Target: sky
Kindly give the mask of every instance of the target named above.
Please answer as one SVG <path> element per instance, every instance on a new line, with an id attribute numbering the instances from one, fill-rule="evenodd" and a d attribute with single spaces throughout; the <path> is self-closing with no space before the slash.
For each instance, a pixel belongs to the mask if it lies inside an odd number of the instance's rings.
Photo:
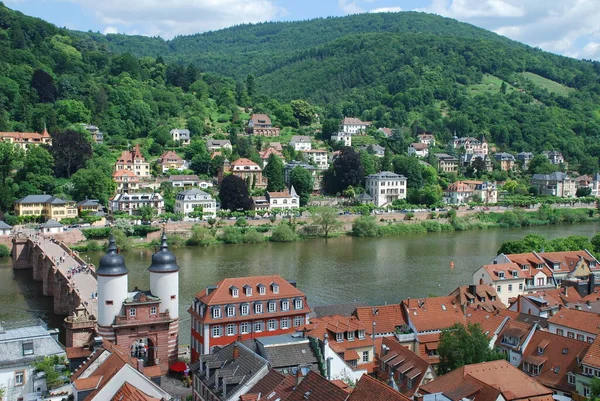
<path id="1" fill-rule="evenodd" d="M 510 38 L 547 51 L 576 58 L 600 60 L 600 0 L 3 0 L 7 6 L 29 15 L 38 17 L 62 27 L 85 31 L 148 35 L 169 39 L 175 36 L 215 30 L 239 24 L 268 21 L 288 21 L 371 12 L 402 11 L 423 11 L 449 17 L 487 29 Z"/>

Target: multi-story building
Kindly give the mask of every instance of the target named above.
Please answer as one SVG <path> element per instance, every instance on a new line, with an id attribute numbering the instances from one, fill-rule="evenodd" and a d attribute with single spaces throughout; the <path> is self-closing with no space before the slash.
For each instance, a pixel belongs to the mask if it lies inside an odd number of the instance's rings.
<path id="1" fill-rule="evenodd" d="M 600 324 L 600 315 L 583 310 L 566 308 L 562 308 L 547 320 L 548 326 L 548 331 L 555 334 L 583 342 L 592 343 L 598 335 Z"/>
<path id="2" fill-rule="evenodd" d="M 504 171 L 510 171 L 514 169 L 516 164 L 516 162 L 515 157 L 511 154 L 503 152 L 499 152 L 501 153 L 495 153 L 493 156 L 495 159 L 500 165 L 500 169 Z"/>
<path id="3" fill-rule="evenodd" d="M 181 129 L 175 128 L 170 131 L 171 136 L 173 141 L 177 143 L 182 146 L 188 146 L 190 143 L 190 131 L 187 129 Z"/>
<path id="4" fill-rule="evenodd" d="M 331 141 L 334 142 L 342 142 L 344 147 L 345 146 L 352 146 L 352 134 L 344 132 L 338 132 L 331 135 Z"/>
<path id="5" fill-rule="evenodd" d="M 481 140 L 472 137 L 468 137 L 454 138 L 453 145 L 453 149 L 463 148 L 465 153 L 468 154 L 474 153 L 488 155 L 488 144 L 484 136 L 482 136 Z"/>
<path id="6" fill-rule="evenodd" d="M 557 151 L 546 151 L 542 153 L 545 156 L 549 159 L 550 163 L 556 165 L 564 164 L 565 162 L 564 156 L 563 156 L 561 152 Z"/>
<path id="7" fill-rule="evenodd" d="M 42 134 L 36 133 L 8 132 L 0 132 L 0 141 L 5 142 L 11 143 L 26 151 L 30 146 L 45 145 L 52 146 L 52 138 L 45 128 Z"/>
<path id="8" fill-rule="evenodd" d="M 251 135 L 255 135 L 271 137 L 278 137 L 280 133 L 280 129 L 277 127 L 273 127 L 271 120 L 268 115 L 264 114 L 252 114 L 247 127 L 247 133 Z"/>
<path id="9" fill-rule="evenodd" d="M 76 218 L 78 213 L 75 201 L 68 201 L 49 195 L 29 195 L 14 202 L 14 210 L 16 216 L 41 216 L 45 219 L 52 219 L 59 221 L 65 218 Z"/>
<path id="10" fill-rule="evenodd" d="M 170 175 L 168 181 L 173 187 L 183 187 L 200 186 L 201 182 L 197 175 Z M 205 184 L 202 189 L 213 186 L 212 182 L 206 182 L 203 181 Z M 210 184 L 211 185 L 206 185 L 206 184 Z"/>
<path id="11" fill-rule="evenodd" d="M 293 186 L 291 186 L 290 190 L 286 189 L 284 191 L 276 192 L 267 192 L 265 197 L 268 204 L 268 210 L 280 209 L 279 210 L 295 209 L 299 208 L 300 199 L 295 190 Z"/>
<path id="12" fill-rule="evenodd" d="M 426 134 L 421 134 L 417 135 L 417 139 L 419 143 L 427 144 L 427 145 L 431 146 L 435 146 L 436 142 L 435 137 L 433 134 L 429 134 L 425 133 Z"/>
<path id="13" fill-rule="evenodd" d="M 387 137 L 389 138 L 390 137 L 393 135 L 393 130 L 390 128 L 386 127 L 382 127 L 377 130 L 377 131 L 381 133 Z"/>
<path id="14" fill-rule="evenodd" d="M 140 177 L 130 170 L 117 170 L 113 175 L 113 179 L 117 185 L 117 192 L 137 192 L 140 188 Z"/>
<path id="15" fill-rule="evenodd" d="M 529 152 L 521 152 L 516 155 L 516 159 L 521 163 L 522 167 L 523 171 L 524 170 L 528 169 L 529 163 L 533 158 L 534 157 L 533 153 Z"/>
<path id="16" fill-rule="evenodd" d="M 286 280 L 277 275 L 236 278 L 227 278 L 201 292 L 197 293 L 189 311 L 192 320 L 191 341 L 191 354 L 192 362 L 198 361 L 200 355 L 209 354 L 215 346 L 224 346 L 230 344 L 241 336 L 241 340 L 285 334 L 307 323 L 310 309 L 305 296 L 296 286 L 295 282 Z"/>
<path id="17" fill-rule="evenodd" d="M 345 117 L 340 123 L 340 131 L 354 135 L 360 135 L 365 134 L 367 129 L 371 124 L 370 122 L 364 122 L 357 118 L 349 117 Z"/>
<path id="18" fill-rule="evenodd" d="M 470 202 L 493 203 L 497 203 L 498 199 L 498 191 L 495 183 L 470 180 L 452 182 L 446 189 L 444 199 L 446 203 L 453 204 L 464 204 Z"/>
<path id="19" fill-rule="evenodd" d="M 46 357 L 58 356 L 65 357 L 65 351 L 58 341 L 58 330 L 48 330 L 46 324 L 39 320 L 34 322 L 30 321 L 2 322 L 0 326 L 0 374 L 0 388 L 4 389 L 3 400 L 12 401 L 22 400 L 26 394 L 47 391 L 45 375 L 37 373 L 34 363 Z"/>
<path id="20" fill-rule="evenodd" d="M 121 155 L 118 159 L 115 165 L 115 172 L 122 170 L 128 170 L 133 172 L 141 178 L 145 178 L 150 177 L 150 166 L 142 154 L 140 148 L 139 144 L 132 150 L 123 151 Z"/>
<path id="21" fill-rule="evenodd" d="M 569 384 L 575 383 L 576 389 L 576 393 L 581 397 L 573 397 L 571 398 L 582 400 L 581 396 L 587 398 L 591 397 L 591 386 L 593 378 L 600 378 L 600 336 L 595 339 L 581 361 L 581 366 L 579 371 L 574 372 L 574 376 L 569 374 L 568 381 Z"/>
<path id="22" fill-rule="evenodd" d="M 96 213 L 102 211 L 103 207 L 102 206 L 97 199 L 88 199 L 86 198 L 85 200 L 81 201 L 76 204 L 79 215 L 83 213 Z"/>
<path id="23" fill-rule="evenodd" d="M 112 213 L 119 212 L 125 212 L 130 215 L 134 215 L 137 209 L 147 206 L 151 207 L 155 210 L 157 215 L 160 215 L 164 213 L 164 200 L 160 193 L 139 193 L 133 194 L 123 193 L 119 193 L 112 198 L 109 202 L 110 206 L 110 210 Z"/>
<path id="24" fill-rule="evenodd" d="M 445 173 L 454 173 L 458 171 L 459 164 L 459 160 L 455 157 L 444 153 L 436 153 L 435 156 L 437 160 L 438 164 L 438 171 Z"/>
<path id="25" fill-rule="evenodd" d="M 230 173 L 239 177 L 245 181 L 249 188 L 264 188 L 267 186 L 268 182 L 267 178 L 263 176 L 261 167 L 257 164 L 249 159 L 245 158 L 240 158 L 231 163 L 226 159 L 223 164 L 218 173 L 218 181 L 221 182 L 227 173 Z"/>
<path id="26" fill-rule="evenodd" d="M 473 196 L 477 199 L 484 203 L 488 203 L 493 204 L 498 202 L 498 193 L 497 186 L 495 182 L 479 182 L 474 182 L 474 187 Z"/>
<path id="27" fill-rule="evenodd" d="M 88 125 L 84 124 L 84 129 L 88 131 L 92 137 L 92 139 L 96 144 L 100 144 L 104 143 L 104 136 L 103 132 L 101 132 L 97 126 L 93 125 Z"/>
<path id="28" fill-rule="evenodd" d="M 228 140 L 220 140 L 210 139 L 208 140 L 207 141 L 207 148 L 209 152 L 214 152 L 224 150 L 232 151 L 232 146 L 230 141 Z"/>
<path id="29" fill-rule="evenodd" d="M 328 157 L 328 153 L 326 150 L 318 149 L 313 149 L 309 150 L 302 151 L 309 161 L 311 161 L 319 170 L 327 170 L 329 167 Z"/>
<path id="30" fill-rule="evenodd" d="M 428 144 L 424 143 L 411 143 L 408 148 L 408 155 L 410 156 L 423 157 L 427 157 L 429 153 Z"/>
<path id="31" fill-rule="evenodd" d="M 299 161 L 292 161 L 287 163 L 284 167 L 284 181 L 287 186 L 291 186 L 290 177 L 291 172 L 294 168 L 298 167 L 302 168 L 308 171 L 311 175 L 313 179 L 313 191 L 317 192 L 321 189 L 322 175 L 322 170 L 320 170 L 314 166 L 308 163 Z"/>
<path id="32" fill-rule="evenodd" d="M 311 140 L 309 136 L 293 136 L 291 139 L 290 144 L 294 149 L 294 151 L 302 151 L 311 150 L 312 148 Z"/>
<path id="33" fill-rule="evenodd" d="M 267 167 L 269 157 L 273 154 L 280 158 L 283 163 L 285 163 L 285 159 L 281 151 L 278 150 L 272 147 L 269 147 L 263 151 L 259 152 L 260 157 L 263 162 L 263 168 Z"/>
<path id="34" fill-rule="evenodd" d="M 459 181 L 449 184 L 445 192 L 444 201 L 449 204 L 462 204 L 467 203 L 471 201 L 473 197 L 473 188 L 469 185 L 460 181 Z"/>
<path id="35" fill-rule="evenodd" d="M 397 199 L 405 199 L 407 195 L 407 181 L 406 177 L 390 172 L 379 172 L 381 173 L 372 174 L 366 177 L 365 189 L 374 199 L 374 204 L 378 207 L 390 205 Z"/>
<path id="36" fill-rule="evenodd" d="M 531 186 L 536 188 L 539 195 L 548 195 L 569 198 L 575 197 L 577 188 L 575 179 L 570 178 L 567 174 L 560 172 L 554 172 L 550 174 L 534 174 L 531 179 Z"/>
<path id="37" fill-rule="evenodd" d="M 196 188 L 180 192 L 176 196 L 174 209 L 175 213 L 180 213 L 187 217 L 192 212 L 198 207 L 202 207 L 202 215 L 203 219 L 213 218 L 216 217 L 216 202 L 211 195 L 199 189 Z"/>
<path id="38" fill-rule="evenodd" d="M 173 151 L 169 150 L 164 152 L 157 160 L 157 163 L 163 173 L 164 173 L 170 170 L 175 170 L 182 171 L 187 168 L 187 164 L 185 160 L 178 155 Z"/>

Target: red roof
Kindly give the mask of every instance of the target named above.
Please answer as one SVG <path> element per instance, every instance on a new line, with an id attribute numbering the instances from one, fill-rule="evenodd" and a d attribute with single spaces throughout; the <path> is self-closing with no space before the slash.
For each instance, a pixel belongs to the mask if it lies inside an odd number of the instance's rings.
<path id="1" fill-rule="evenodd" d="M 395 333 L 397 327 L 407 324 L 405 317 L 404 319 L 402 308 L 400 304 L 391 304 L 387 305 L 368 307 L 359 307 L 354 311 L 353 315 L 357 317 L 363 324 L 366 329 L 368 334 L 372 334 L 373 324 L 375 321 L 375 326 L 376 334 L 385 333 Z"/>
<path id="2" fill-rule="evenodd" d="M 349 397 L 347 401 L 408 401 L 411 399 L 395 390 L 386 384 L 365 374 L 363 374 L 357 383 L 355 388 Z"/>
<path id="3" fill-rule="evenodd" d="M 260 172 L 261 170 L 258 164 L 249 159 L 245 158 L 240 158 L 231 163 L 231 167 L 232 167 L 253 166 L 257 167 Z"/>
<path id="4" fill-rule="evenodd" d="M 173 151 L 169 150 L 170 151 L 166 151 L 159 157 L 161 158 L 158 159 L 159 163 L 165 164 L 163 163 L 183 163 L 183 159 Z"/>
<path id="5" fill-rule="evenodd" d="M 310 370 L 307 375 L 294 390 L 285 401 L 306 401 L 307 399 L 310 401 L 345 401 L 348 397 L 348 393 L 334 384 L 330 382 L 322 376 Z M 308 393 L 309 397 L 305 397 Z"/>
<path id="6" fill-rule="evenodd" d="M 260 124 L 261 125 L 272 125 L 271 121 L 268 115 L 266 114 L 252 114 L 251 119 L 254 125 Z"/>
<path id="7" fill-rule="evenodd" d="M 420 332 L 434 330 L 441 330 L 449 327 L 457 323 L 465 323 L 465 317 L 460 306 L 456 304 L 456 300 L 454 296 L 445 296 L 443 297 L 437 297 L 417 299 L 408 299 L 403 301 L 403 306 L 405 310 L 407 320 L 411 322 L 416 329 Z"/>
<path id="8" fill-rule="evenodd" d="M 600 332 L 600 315 L 594 313 L 573 309 L 563 308 L 550 318 L 548 319 L 548 323 L 558 325 L 596 335 Z"/>
<path id="9" fill-rule="evenodd" d="M 271 154 L 274 154 L 283 160 L 284 158 L 283 154 L 278 150 L 272 147 L 269 147 L 263 151 L 259 152 L 260 157 L 264 160 L 268 159 Z"/>
<path id="10" fill-rule="evenodd" d="M 463 182 L 459 181 L 458 181 L 448 185 L 446 192 L 472 192 L 472 188 L 467 184 Z"/>
<path id="11" fill-rule="evenodd" d="M 111 399 L 111 401 L 162 401 L 158 398 L 152 397 L 146 394 L 136 387 L 126 381 L 121 387 L 115 394 Z"/>
<path id="12" fill-rule="evenodd" d="M 424 143 L 411 143 L 411 145 L 410 146 L 417 150 L 423 150 L 428 149 L 428 144 Z"/>
<path id="13" fill-rule="evenodd" d="M 396 370 L 395 380 L 401 392 L 408 397 L 412 397 L 417 390 L 431 366 L 430 361 L 426 360 L 398 342 L 390 338 L 383 338 L 379 354 L 380 368 L 377 374 L 379 378 L 385 382 L 388 382 L 390 378 L 389 373 L 389 367 Z M 416 384 L 409 388 L 406 380 L 400 380 L 400 373 L 397 368 L 402 366 L 412 366 L 409 370 L 402 372 L 406 375 L 413 376 Z"/>

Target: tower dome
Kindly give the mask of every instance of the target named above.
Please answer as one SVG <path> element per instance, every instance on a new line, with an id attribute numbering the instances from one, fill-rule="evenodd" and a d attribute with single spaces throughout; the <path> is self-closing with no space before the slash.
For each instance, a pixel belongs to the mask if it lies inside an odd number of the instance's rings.
<path id="1" fill-rule="evenodd" d="M 106 253 L 100 260 L 98 269 L 96 271 L 97 275 L 102 276 L 119 276 L 123 275 L 128 274 L 128 269 L 126 268 L 125 261 L 122 255 L 118 254 L 114 236 L 111 234 L 109 241 L 109 246 Z"/>
<path id="2" fill-rule="evenodd" d="M 177 264 L 176 257 L 168 248 L 166 233 L 163 230 L 162 238 L 162 242 L 159 251 L 152 255 L 152 262 L 148 270 L 153 273 L 167 273 L 178 272 L 180 268 Z"/>

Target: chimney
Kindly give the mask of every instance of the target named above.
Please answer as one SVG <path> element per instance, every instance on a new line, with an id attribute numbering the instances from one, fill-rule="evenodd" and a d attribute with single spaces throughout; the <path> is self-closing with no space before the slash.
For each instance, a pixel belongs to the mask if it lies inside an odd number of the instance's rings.
<path id="1" fill-rule="evenodd" d="M 476 296 L 476 288 L 477 286 L 473 284 L 469 285 L 469 293 L 474 296 Z"/>
<path id="2" fill-rule="evenodd" d="M 144 370 L 144 363 L 143 359 L 137 359 L 137 370 L 141 373 L 143 374 Z"/>
<path id="3" fill-rule="evenodd" d="M 301 370 L 300 366 L 297 367 L 296 378 L 296 388 L 298 387 L 300 383 L 303 379 L 302 371 Z"/>
<path id="4" fill-rule="evenodd" d="M 237 341 L 236 341 L 233 346 L 233 352 L 232 356 L 233 360 L 234 360 L 238 359 L 239 355 L 239 349 Z"/>

